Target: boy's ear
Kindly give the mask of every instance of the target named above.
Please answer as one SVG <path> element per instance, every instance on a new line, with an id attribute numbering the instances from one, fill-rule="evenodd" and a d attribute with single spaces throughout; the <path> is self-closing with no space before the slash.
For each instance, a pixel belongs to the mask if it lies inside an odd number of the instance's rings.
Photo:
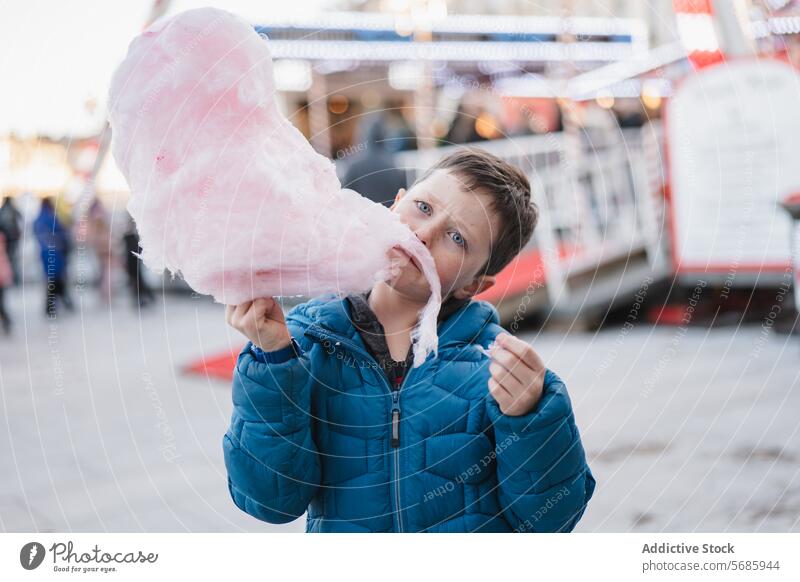
<path id="1" fill-rule="evenodd" d="M 492 275 L 482 275 L 477 277 L 468 285 L 457 290 L 453 294 L 453 296 L 460 299 L 465 299 L 481 293 L 494 285 L 496 281 L 496 277 Z"/>
<path id="2" fill-rule="evenodd" d="M 395 199 L 394 203 L 391 205 L 390 210 L 393 210 L 399 201 L 404 197 L 406 193 L 406 189 L 404 188 L 400 188 L 397 193 Z"/>

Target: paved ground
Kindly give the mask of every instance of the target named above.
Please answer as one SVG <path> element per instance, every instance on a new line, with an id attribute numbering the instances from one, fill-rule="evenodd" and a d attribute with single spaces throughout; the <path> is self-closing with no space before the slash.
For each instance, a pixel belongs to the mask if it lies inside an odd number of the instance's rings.
<path id="1" fill-rule="evenodd" d="M 101 306 L 91 291 L 79 298 L 79 309 L 53 325 L 41 314 L 41 299 L 37 289 L 24 293 L 15 289 L 9 298 L 17 324 L 13 339 L 0 338 L 0 475 L 0 531 L 301 531 L 302 520 L 281 528 L 262 523 L 240 512 L 228 497 L 220 442 L 230 417 L 230 393 L 228 383 L 182 374 L 181 367 L 200 356 L 238 347 L 243 341 L 224 325 L 222 307 L 183 296 L 167 296 L 140 318 L 121 297 L 110 308 Z M 798 355 L 800 340 L 765 331 L 760 327 L 704 329 L 655 328 L 642 324 L 629 329 L 614 326 L 597 334 L 554 331 L 522 334 L 567 383 L 598 488 L 578 531 L 800 531 L 800 391 Z"/>

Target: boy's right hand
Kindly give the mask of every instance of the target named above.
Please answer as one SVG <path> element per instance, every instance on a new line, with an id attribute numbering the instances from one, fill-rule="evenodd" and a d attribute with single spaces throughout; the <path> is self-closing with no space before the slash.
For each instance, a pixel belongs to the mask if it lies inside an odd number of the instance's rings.
<path id="1" fill-rule="evenodd" d="M 258 347 L 265 351 L 274 351 L 290 346 L 291 338 L 280 304 L 273 298 L 262 298 L 236 305 L 226 305 L 226 322 L 232 327 L 244 335 Z"/>

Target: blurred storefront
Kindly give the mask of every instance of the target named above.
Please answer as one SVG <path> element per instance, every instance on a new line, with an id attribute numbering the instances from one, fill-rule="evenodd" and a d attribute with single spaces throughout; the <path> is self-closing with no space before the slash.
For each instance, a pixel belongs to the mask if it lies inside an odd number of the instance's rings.
<path id="1" fill-rule="evenodd" d="M 478 138 L 487 139 L 498 137 L 491 127 L 499 125 L 503 107 L 495 88 L 503 80 L 530 77 L 541 79 L 548 88 L 541 97 L 554 99 L 562 95 L 559 82 L 550 83 L 553 64 L 568 62 L 579 71 L 588 71 L 603 65 L 632 57 L 648 48 L 647 26 L 640 19 L 593 17 L 574 19 L 541 16 L 467 15 L 450 16 L 430 10 L 423 17 L 367 12 L 333 13 L 314 19 L 266 19 L 255 27 L 267 37 L 275 62 L 276 84 L 285 96 L 285 107 L 291 118 L 321 152 L 336 157 L 353 145 L 356 122 L 371 111 L 389 111 L 398 116 L 415 132 L 418 147 L 433 147 L 444 138 L 459 113 L 472 118 Z M 568 29 L 573 38 L 563 38 L 563 30 Z"/>

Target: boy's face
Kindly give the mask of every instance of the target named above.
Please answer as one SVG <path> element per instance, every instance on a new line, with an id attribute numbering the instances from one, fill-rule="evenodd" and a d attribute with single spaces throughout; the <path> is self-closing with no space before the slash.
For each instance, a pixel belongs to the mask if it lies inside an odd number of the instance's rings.
<path id="1" fill-rule="evenodd" d="M 495 276 L 478 274 L 489 258 L 491 244 L 499 229 L 499 219 L 490 208 L 490 199 L 486 195 L 466 190 L 458 176 L 445 170 L 437 170 L 424 180 L 418 183 L 408 191 L 400 190 L 391 208 L 425 245 L 433 257 L 441 283 L 443 300 L 450 295 L 460 298 L 466 298 L 481 292 L 494 284 Z M 387 283 L 397 291 L 415 301 L 422 303 L 430 296 L 430 288 L 422 273 L 403 251 L 394 248 L 392 256 L 399 268 L 399 274 Z"/>

